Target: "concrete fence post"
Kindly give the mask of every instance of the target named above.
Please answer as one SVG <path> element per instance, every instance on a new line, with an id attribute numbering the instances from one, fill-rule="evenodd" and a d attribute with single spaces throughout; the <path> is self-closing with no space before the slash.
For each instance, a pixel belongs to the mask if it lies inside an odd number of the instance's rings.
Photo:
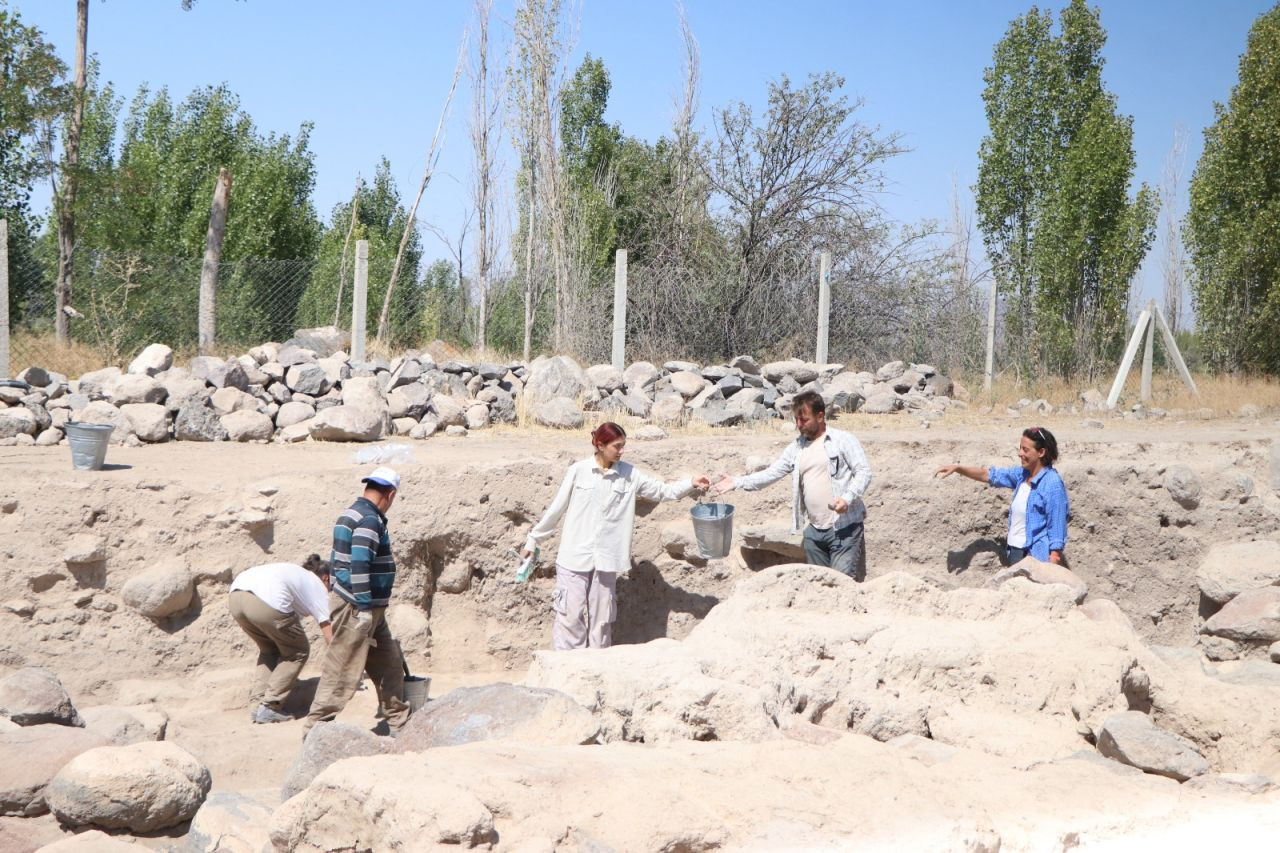
<path id="1" fill-rule="evenodd" d="M 998 291 L 996 279 L 993 277 L 991 281 L 988 304 L 986 338 L 986 348 L 983 387 L 984 391 L 989 391 L 992 387 L 994 368 L 994 356 L 995 328 L 997 316 L 997 309 Z"/>
<path id="2" fill-rule="evenodd" d="M 615 256 L 615 272 L 612 340 L 612 366 L 619 371 L 625 370 L 625 342 L 627 295 L 628 250 L 618 249 Z"/>
<path id="3" fill-rule="evenodd" d="M 365 358 L 367 307 L 368 269 L 369 244 L 367 240 L 358 240 L 356 244 L 356 257 L 353 296 L 350 358 L 352 362 L 363 362 Z"/>
<path id="4" fill-rule="evenodd" d="M 1150 402 L 1152 394 L 1152 380 L 1154 339 L 1157 331 L 1155 322 L 1149 322 L 1146 336 L 1141 375 L 1140 392 L 1140 398 L 1142 403 L 1146 404 Z M 1151 299 L 1147 309 L 1154 318 L 1156 311 L 1155 300 Z"/>
<path id="5" fill-rule="evenodd" d="M 0 378 L 11 378 L 10 367 L 10 328 L 9 305 L 8 238 L 7 220 L 0 217 Z"/>
<path id="6" fill-rule="evenodd" d="M 830 314 L 830 274 L 831 256 L 829 252 L 822 252 L 820 255 L 817 333 L 815 361 L 820 365 L 828 363 L 829 326 Z"/>
<path id="7" fill-rule="evenodd" d="M 216 340 L 216 296 L 218 272 L 226 222 L 228 201 L 231 187 L 231 174 L 226 168 L 221 168 L 215 184 L 208 227 L 199 288 L 198 325 L 198 349 L 201 354 L 208 353 Z"/>

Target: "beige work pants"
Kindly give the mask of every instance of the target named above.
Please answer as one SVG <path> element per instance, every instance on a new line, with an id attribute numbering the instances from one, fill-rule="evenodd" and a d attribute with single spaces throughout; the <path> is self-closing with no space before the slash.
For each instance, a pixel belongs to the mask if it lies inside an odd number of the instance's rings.
<path id="1" fill-rule="evenodd" d="M 367 673 L 374 684 L 380 704 L 380 710 L 391 728 L 400 729 L 409 718 L 409 706 L 404 700 L 403 667 L 399 649 L 385 621 L 385 607 L 360 612 L 335 593 L 331 593 L 329 598 L 333 639 L 328 648 L 315 698 L 306 723 L 308 729 L 317 722 L 334 720 L 355 693 L 362 674 Z"/>
<path id="2" fill-rule="evenodd" d="M 557 565 L 555 590 L 553 596 L 553 609 L 556 615 L 553 626 L 553 649 L 566 650 L 581 648 L 606 648 L 612 645 L 612 625 L 616 618 L 616 573 L 603 571 L 575 572 Z"/>
<path id="3" fill-rule="evenodd" d="M 297 615 L 280 612 L 269 606 L 248 590 L 236 590 L 229 595 L 229 609 L 233 617 L 259 649 L 254 680 L 250 695 L 250 709 L 262 703 L 277 713 L 297 680 L 309 655 L 309 642 Z"/>

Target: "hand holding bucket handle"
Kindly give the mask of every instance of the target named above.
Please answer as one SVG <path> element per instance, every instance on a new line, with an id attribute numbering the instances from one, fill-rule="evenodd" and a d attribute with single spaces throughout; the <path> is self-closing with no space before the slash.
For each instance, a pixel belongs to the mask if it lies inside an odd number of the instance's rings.
<path id="1" fill-rule="evenodd" d="M 724 472 L 720 472 L 715 475 L 716 481 L 711 487 L 710 491 L 714 495 L 722 495 L 734 490 L 735 486 L 732 476 Z"/>

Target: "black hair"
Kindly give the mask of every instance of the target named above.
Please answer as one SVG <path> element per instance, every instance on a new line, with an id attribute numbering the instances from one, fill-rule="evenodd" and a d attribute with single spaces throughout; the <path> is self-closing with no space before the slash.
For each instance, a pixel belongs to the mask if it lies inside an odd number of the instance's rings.
<path id="1" fill-rule="evenodd" d="M 303 568 L 321 578 L 327 577 L 331 573 L 330 563 L 322 558 L 317 554 L 312 553 L 308 556 L 303 564 Z"/>
<path id="2" fill-rule="evenodd" d="M 371 489 L 377 492 L 381 495 L 385 497 L 396 491 L 395 487 L 370 480 L 365 480 L 364 485 L 366 490 Z"/>
<path id="3" fill-rule="evenodd" d="M 793 411 L 802 407 L 812 415 L 816 415 L 821 413 L 825 413 L 825 402 L 819 392 L 812 390 L 797 393 L 792 402 Z"/>
<path id="4" fill-rule="evenodd" d="M 1044 450 L 1043 463 L 1046 467 L 1052 467 L 1060 455 L 1056 439 L 1048 429 L 1038 426 L 1029 428 L 1023 430 L 1022 435 L 1032 441 L 1037 450 Z"/>

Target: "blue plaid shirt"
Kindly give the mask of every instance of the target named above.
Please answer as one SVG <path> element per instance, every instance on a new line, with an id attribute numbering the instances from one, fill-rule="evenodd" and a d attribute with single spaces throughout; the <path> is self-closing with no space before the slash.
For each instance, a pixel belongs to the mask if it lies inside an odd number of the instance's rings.
<path id="1" fill-rule="evenodd" d="M 1067 538 L 1067 523 L 1069 512 L 1069 503 L 1066 488 L 1058 472 L 1053 467 L 1046 467 L 1029 480 L 1030 488 L 1026 512 L 1026 528 L 1029 541 L 1027 551 L 1037 559 L 1047 563 L 1051 551 L 1063 551 Z M 1015 489 L 1028 479 L 1027 471 L 1019 466 L 1004 468 L 992 467 L 988 469 L 988 483 L 994 487 Z"/>

